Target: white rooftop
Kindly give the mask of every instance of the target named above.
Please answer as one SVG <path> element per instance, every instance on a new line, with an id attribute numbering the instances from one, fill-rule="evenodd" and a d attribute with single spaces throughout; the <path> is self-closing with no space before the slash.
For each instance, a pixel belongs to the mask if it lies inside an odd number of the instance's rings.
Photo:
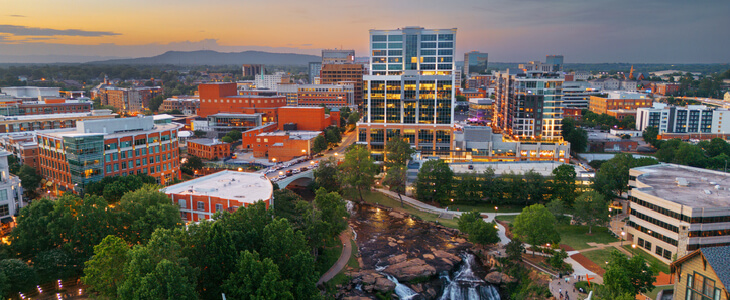
<path id="1" fill-rule="evenodd" d="M 691 207 L 726 207 L 730 206 L 730 173 L 729 173 L 673 164 L 662 163 L 662 164 L 653 165 L 635 168 L 633 169 L 644 173 L 637 177 L 637 181 L 649 186 L 636 188 L 636 190 L 670 201 Z"/>
<path id="2" fill-rule="evenodd" d="M 523 175 L 532 170 L 543 176 L 552 176 L 552 170 L 565 163 L 559 162 L 474 162 L 476 163 L 454 164 L 448 164 L 454 173 L 470 173 L 474 172 L 478 173 L 482 173 L 491 167 L 494 171 L 496 175 L 504 175 L 512 172 L 518 175 Z M 579 166 L 571 165 L 575 168 L 575 172 L 579 175 L 587 171 Z M 470 165 L 474 168 L 470 170 L 468 167 Z"/>
<path id="3" fill-rule="evenodd" d="M 161 189 L 167 194 L 192 195 L 202 195 L 234 200 L 244 203 L 254 203 L 261 200 L 267 200 L 271 199 L 273 191 L 273 185 L 266 177 L 258 173 L 249 173 L 226 170 L 177 184 Z"/>

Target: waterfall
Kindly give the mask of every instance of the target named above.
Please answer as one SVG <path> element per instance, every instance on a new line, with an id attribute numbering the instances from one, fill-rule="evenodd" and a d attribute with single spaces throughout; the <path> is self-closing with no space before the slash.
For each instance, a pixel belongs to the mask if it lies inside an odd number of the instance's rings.
<path id="1" fill-rule="evenodd" d="M 453 279 L 445 272 L 440 275 L 445 287 L 440 300 L 499 300 L 501 299 L 497 289 L 493 286 L 488 284 L 483 280 L 474 274 L 472 266 L 476 264 L 475 256 L 469 253 L 465 253 L 461 255 L 463 262 L 461 266 L 454 274 Z"/>
<path id="2" fill-rule="evenodd" d="M 383 273 L 386 277 L 388 279 L 396 284 L 395 291 L 395 292 L 398 296 L 401 299 L 411 299 L 418 295 L 417 293 L 405 285 L 401 284 L 395 277 L 388 274 Z"/>
<path id="3" fill-rule="evenodd" d="M 346 204 L 346 209 L 347 211 L 351 216 L 355 214 L 356 210 L 355 211 L 355 206 L 354 202 L 353 202 L 349 200 L 345 200 Z"/>

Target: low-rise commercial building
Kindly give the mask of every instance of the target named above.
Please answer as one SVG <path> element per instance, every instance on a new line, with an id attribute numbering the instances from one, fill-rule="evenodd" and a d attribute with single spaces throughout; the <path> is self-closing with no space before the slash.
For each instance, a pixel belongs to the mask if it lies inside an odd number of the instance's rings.
<path id="1" fill-rule="evenodd" d="M 471 161 L 552 161 L 569 162 L 570 156 L 570 144 L 564 141 L 560 142 L 531 142 L 509 141 L 504 139 L 502 134 L 497 134 L 493 133 L 492 128 L 487 126 L 466 126 L 460 131 L 454 131 L 456 150 L 452 158 L 456 161 L 464 160 Z"/>
<path id="2" fill-rule="evenodd" d="M 156 178 L 160 184 L 164 185 L 175 179 L 179 179 L 179 148 L 177 134 L 182 125 L 175 123 L 155 124 L 152 116 L 101 120 L 89 120 L 78 122 L 76 128 L 42 131 L 38 132 L 40 174 L 47 180 L 49 191 L 59 194 L 69 191 L 82 192 L 85 185 L 100 180 L 106 176 L 120 176 L 138 174 L 145 174 Z"/>
<path id="3" fill-rule="evenodd" d="M 231 146 L 229 143 L 223 142 L 217 139 L 192 139 L 187 141 L 187 154 L 195 156 L 208 160 L 215 160 L 225 158 L 231 156 Z"/>
<path id="4" fill-rule="evenodd" d="M 25 132 L 30 131 L 56 129 L 70 128 L 75 127 L 77 122 L 87 120 L 112 119 L 118 116 L 110 110 L 94 110 L 90 112 L 55 114 L 16 116 L 6 117 L 0 115 L 0 133 Z"/>
<path id="5" fill-rule="evenodd" d="M 605 97 L 597 96 L 590 96 L 589 110 L 597 114 L 608 114 L 610 110 L 635 110 L 644 107 L 651 107 L 654 101 L 645 94 L 634 92 L 608 92 Z"/>
<path id="6" fill-rule="evenodd" d="M 186 222 L 197 222 L 203 220 L 210 219 L 215 213 L 224 211 L 233 212 L 240 207 L 244 207 L 260 201 L 264 201 L 268 209 L 273 203 L 273 185 L 266 177 L 258 173 L 247 173 L 226 170 L 166 187 L 162 191 L 168 195 L 173 203 L 178 205 L 182 220 Z"/>
<path id="7" fill-rule="evenodd" d="M 469 104 L 468 121 L 471 122 L 482 122 L 485 124 L 491 123 L 493 117 L 494 105 L 494 100 L 487 98 L 473 98 L 468 100 Z"/>
<path id="8" fill-rule="evenodd" d="M 730 245 L 730 174 L 721 172 L 673 164 L 659 164 L 630 169 L 629 211 L 630 215 L 627 225 L 627 240 L 646 252 L 667 263 L 690 252 L 701 248 Z"/>
<path id="9" fill-rule="evenodd" d="M 200 107 L 200 99 L 197 97 L 189 97 L 173 96 L 175 97 L 165 99 L 158 110 L 161 111 L 172 111 L 176 110 L 180 111 L 183 115 L 196 115 Z"/>
<path id="10" fill-rule="evenodd" d="M 27 165 L 36 169 L 38 166 L 38 145 L 35 132 L 22 132 L 24 133 L 7 134 L 0 137 L 0 147 L 13 154 L 18 160 L 19 164 L 23 165 Z"/>
<path id="11" fill-rule="evenodd" d="M 272 132 L 266 132 L 256 135 L 255 142 L 252 146 L 254 157 L 261 158 L 266 157 L 271 161 L 287 161 L 300 156 L 307 156 L 312 155 L 311 151 L 314 139 L 322 133 L 321 131 L 274 131 Z"/>

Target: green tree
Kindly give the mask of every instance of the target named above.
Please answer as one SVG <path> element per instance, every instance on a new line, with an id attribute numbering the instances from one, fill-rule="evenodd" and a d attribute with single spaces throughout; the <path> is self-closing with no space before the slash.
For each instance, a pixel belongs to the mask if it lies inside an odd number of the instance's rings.
<path id="1" fill-rule="evenodd" d="M 89 260 L 85 262 L 84 275 L 81 279 L 92 291 L 95 291 L 106 297 L 113 298 L 117 295 L 118 286 L 124 281 L 124 266 L 127 261 L 127 255 L 129 251 L 129 247 L 125 241 L 118 237 L 110 235 L 103 239 L 102 242 L 94 247 L 94 256 Z"/>
<path id="2" fill-rule="evenodd" d="M 568 254 L 567 253 L 564 249 L 560 249 L 560 250 L 555 252 L 552 256 L 547 259 L 547 262 L 553 267 L 561 271 L 565 269 L 566 263 L 563 261 L 568 258 Z"/>
<path id="3" fill-rule="evenodd" d="M 423 201 L 435 201 L 441 203 L 445 203 L 448 201 L 452 188 L 452 184 L 454 175 L 453 172 L 445 162 L 441 160 L 429 160 L 424 162 L 420 169 L 415 183 L 416 189 L 416 194 L 419 199 Z"/>
<path id="4" fill-rule="evenodd" d="M 23 261 L 19 259 L 5 259 L 0 261 L 0 272 L 4 273 L 5 278 L 8 280 L 8 285 L 5 289 L 5 296 L 13 295 L 17 296 L 17 293 L 22 292 L 27 293 L 32 291 L 35 287 L 37 283 L 37 276 L 34 270 Z"/>
<path id="5" fill-rule="evenodd" d="M 397 193 L 400 199 L 401 207 L 405 207 L 404 206 L 402 198 L 402 194 L 405 193 L 405 187 L 407 179 L 406 168 L 405 166 L 398 165 L 388 168 L 385 178 L 382 183 L 390 188 L 389 190 Z"/>
<path id="6" fill-rule="evenodd" d="M 55 249 L 49 250 L 38 253 L 32 261 L 32 266 L 38 276 L 38 281 L 42 283 L 52 282 L 58 279 L 63 279 L 71 277 L 75 275 L 74 264 L 72 257 L 67 251 L 61 248 L 57 248 Z"/>
<path id="7" fill-rule="evenodd" d="M 640 293 L 645 293 L 653 289 L 653 285 L 657 271 L 655 266 L 649 266 L 643 256 L 635 255 L 630 258 L 616 250 L 611 253 L 611 257 L 606 272 L 603 277 L 604 282 L 603 287 L 596 292 L 603 299 L 615 299 L 623 295 L 627 294 L 633 297 Z"/>
<path id="8" fill-rule="evenodd" d="M 163 95 L 159 95 L 150 99 L 149 105 L 149 109 L 154 112 L 156 112 L 160 109 L 159 108 L 163 102 L 165 100 Z"/>
<path id="9" fill-rule="evenodd" d="M 524 246 L 521 240 L 520 239 L 515 237 L 506 245 L 505 249 L 505 253 L 510 261 L 515 262 L 520 261 L 521 259 L 522 254 L 525 250 Z"/>
<path id="10" fill-rule="evenodd" d="M 619 127 L 624 129 L 628 129 L 632 130 L 635 129 L 636 125 L 636 118 L 633 116 L 625 116 L 619 123 Z"/>
<path id="11" fill-rule="evenodd" d="M 500 240 L 497 231 L 496 224 L 492 223 L 488 223 L 483 220 L 480 213 L 476 211 L 467 213 L 461 215 L 458 221 L 459 230 L 468 234 L 469 236 L 469 240 L 474 243 L 484 245 L 498 243 Z"/>
<path id="12" fill-rule="evenodd" d="M 268 258 L 260 259 L 258 253 L 255 252 L 243 251 L 237 261 L 235 270 L 225 282 L 223 286 L 226 296 L 235 299 L 254 299 L 259 300 L 294 299 L 290 291 L 292 283 L 287 280 L 282 279 L 277 266 L 272 260 Z"/>
<path id="13" fill-rule="evenodd" d="M 19 159 L 14 155 L 9 155 L 8 157 L 7 155 L 9 168 L 10 173 L 17 175 L 19 170 L 20 170 L 21 165 L 19 163 Z"/>
<path id="14" fill-rule="evenodd" d="M 183 165 L 183 167 L 188 168 L 192 170 L 199 170 L 201 169 L 205 166 L 201 158 L 193 155 L 189 155 L 186 161 Z"/>
<path id="15" fill-rule="evenodd" d="M 643 140 L 647 143 L 655 147 L 656 149 L 659 146 L 657 138 L 658 136 L 658 128 L 654 126 L 649 126 L 643 131 L 642 136 Z"/>
<path id="16" fill-rule="evenodd" d="M 179 210 L 176 204 L 172 204 L 168 196 L 158 190 L 157 186 L 147 185 L 135 191 L 125 194 L 121 199 L 117 208 L 119 220 L 122 222 L 124 230 L 123 234 L 125 241 L 134 244 L 143 243 L 151 238 L 153 232 L 159 228 L 169 229 L 176 228 L 182 225 L 180 221 Z"/>
<path id="17" fill-rule="evenodd" d="M 232 143 L 235 141 L 229 136 L 225 136 L 221 138 L 221 141 L 227 143 Z"/>
<path id="18" fill-rule="evenodd" d="M 311 151 L 314 153 L 319 153 L 327 149 L 328 146 L 326 137 L 323 135 L 319 135 L 314 139 Z"/>
<path id="19" fill-rule="evenodd" d="M 552 193 L 553 199 L 561 200 L 565 205 L 571 206 L 576 196 L 577 185 L 576 184 L 576 174 L 575 169 L 572 165 L 566 164 L 562 164 L 552 171 L 553 176 Z"/>
<path id="20" fill-rule="evenodd" d="M 327 190 L 323 188 L 319 188 L 316 192 L 314 203 L 315 207 L 322 212 L 322 220 L 327 223 L 330 231 L 328 232 L 329 236 L 335 236 L 347 228 L 349 214 L 346 209 L 345 202 L 339 194 L 335 192 L 327 192 Z"/>
<path id="21" fill-rule="evenodd" d="M 153 271 L 143 277 L 139 288 L 132 299 L 191 299 L 189 300 L 198 299 L 195 289 L 194 278 L 189 274 L 190 270 L 166 259 L 162 259 L 155 267 Z"/>
<path id="22" fill-rule="evenodd" d="M 230 137 L 233 141 L 238 141 L 242 139 L 242 133 L 239 131 L 234 129 L 227 133 L 226 136 Z"/>
<path id="23" fill-rule="evenodd" d="M 5 296 L 10 297 L 10 283 L 4 271 L 0 270 L 0 298 L 5 297 Z"/>
<path id="24" fill-rule="evenodd" d="M 333 156 L 327 158 L 320 161 L 318 168 L 314 169 L 313 173 L 314 177 L 314 181 L 317 187 L 321 187 L 331 192 L 336 192 L 340 190 L 341 186 L 337 162 L 337 161 Z"/>
<path id="25" fill-rule="evenodd" d="M 354 112 L 350 114 L 347 119 L 347 124 L 350 125 L 354 125 L 359 121 L 360 117 L 359 113 L 358 112 Z"/>
<path id="26" fill-rule="evenodd" d="M 350 148 L 345 155 L 345 161 L 340 165 L 341 175 L 341 182 L 349 189 L 357 191 L 361 201 L 364 201 L 362 194 L 362 191 L 368 189 L 373 185 L 375 173 L 377 172 L 377 168 L 372 159 L 370 152 L 368 149 L 360 145 L 355 145 Z"/>
<path id="27" fill-rule="evenodd" d="M 595 191 L 590 191 L 582 194 L 576 199 L 574 206 L 574 219 L 578 222 L 583 223 L 589 226 L 589 230 L 588 234 L 592 234 L 592 228 L 595 224 L 599 226 L 604 225 L 609 221 L 608 210 L 608 203 L 603 195 Z"/>
<path id="28" fill-rule="evenodd" d="M 338 144 L 341 140 L 341 135 L 338 128 L 336 127 L 330 127 L 325 130 L 325 138 L 328 144 Z"/>
<path id="29" fill-rule="evenodd" d="M 11 242 L 10 249 L 13 254 L 24 259 L 29 259 L 37 253 L 55 248 L 61 244 L 62 240 L 57 236 L 52 235 L 49 226 L 53 219 L 54 201 L 44 198 L 32 202 L 20 210 L 20 214 L 16 220 L 16 226 L 10 233 L 9 241 Z"/>
<path id="30" fill-rule="evenodd" d="M 518 238 L 532 245 L 532 247 L 537 247 L 548 243 L 557 244 L 560 240 L 560 236 L 557 230 L 555 217 L 541 204 L 535 204 L 524 208 L 521 214 L 516 217 L 514 224 L 513 234 Z"/>
<path id="31" fill-rule="evenodd" d="M 196 138 L 201 138 L 206 136 L 208 134 L 205 131 L 201 130 L 195 130 L 193 133 Z"/>
<path id="32" fill-rule="evenodd" d="M 556 220 L 560 220 L 560 218 L 564 216 L 564 215 L 567 211 L 567 209 L 563 201 L 559 199 L 553 199 L 553 200 L 549 202 L 545 205 L 548 210 L 554 217 L 555 215 Z"/>
<path id="33" fill-rule="evenodd" d="M 652 158 L 635 159 L 631 154 L 623 153 L 618 153 L 611 159 L 602 164 L 596 173 L 592 187 L 594 190 L 599 192 L 609 199 L 619 197 L 628 190 L 629 169 L 631 168 L 655 164 L 658 162 Z"/>
<path id="34" fill-rule="evenodd" d="M 415 152 L 415 151 L 408 142 L 406 142 L 399 134 L 389 139 L 385 147 L 385 165 L 388 167 L 401 166 L 405 167 L 408 161 Z"/>
<path id="35" fill-rule="evenodd" d="M 588 144 L 588 136 L 585 130 L 581 128 L 573 129 L 566 137 L 565 135 L 565 140 L 569 142 L 570 144 L 571 151 L 575 153 L 579 153 L 585 151 Z"/>
<path id="36" fill-rule="evenodd" d="M 32 167 L 28 165 L 22 165 L 19 169 L 16 174 L 19 178 L 21 180 L 21 184 L 24 190 L 33 191 L 37 189 L 40 184 L 42 177 L 36 173 L 36 170 Z"/>
<path id="37" fill-rule="evenodd" d="M 226 231 L 222 224 L 215 222 L 204 222 L 199 224 L 188 226 L 187 231 L 187 241 L 183 243 L 185 246 L 183 250 L 184 256 L 188 258 L 191 266 L 199 271 L 197 283 L 197 290 L 201 299 L 212 299 L 220 297 L 221 291 L 221 284 L 229 275 L 233 270 L 234 266 L 231 262 L 235 261 L 237 257 L 234 245 L 230 233 Z"/>
<path id="38" fill-rule="evenodd" d="M 530 170 L 524 174 L 524 184 L 523 188 L 526 192 L 527 196 L 527 202 L 524 204 L 530 204 L 539 203 L 544 204 L 545 200 L 545 196 L 549 190 L 548 184 L 542 175 L 533 170 Z"/>

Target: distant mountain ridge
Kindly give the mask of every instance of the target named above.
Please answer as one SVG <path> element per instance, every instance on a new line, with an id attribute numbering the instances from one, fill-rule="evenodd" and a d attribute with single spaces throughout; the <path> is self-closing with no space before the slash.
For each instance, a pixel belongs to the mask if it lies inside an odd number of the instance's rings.
<path id="1" fill-rule="evenodd" d="M 109 64 L 148 65 L 165 65 L 169 64 L 176 65 L 229 65 L 252 64 L 279 65 L 306 65 L 310 62 L 317 61 L 321 61 L 321 57 L 313 55 L 290 53 L 276 53 L 257 51 L 229 52 L 231 53 L 212 51 L 214 50 L 200 50 L 198 51 L 168 51 L 160 55 L 149 57 L 122 59 L 117 59 L 88 62 L 88 64 Z"/>

